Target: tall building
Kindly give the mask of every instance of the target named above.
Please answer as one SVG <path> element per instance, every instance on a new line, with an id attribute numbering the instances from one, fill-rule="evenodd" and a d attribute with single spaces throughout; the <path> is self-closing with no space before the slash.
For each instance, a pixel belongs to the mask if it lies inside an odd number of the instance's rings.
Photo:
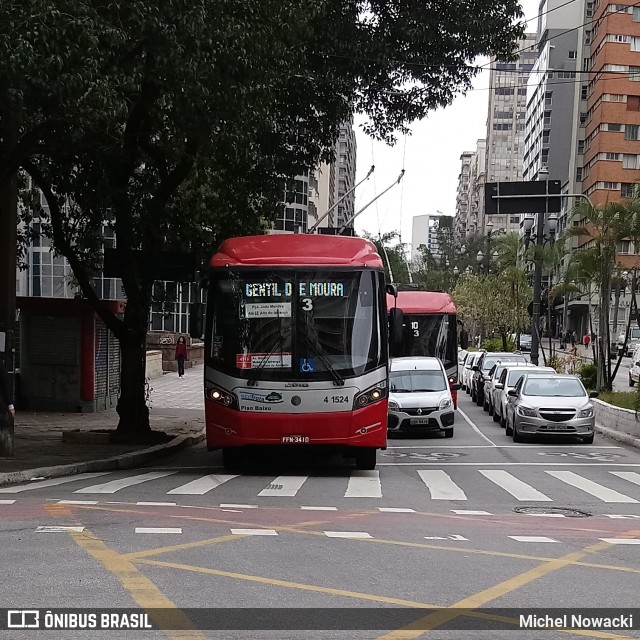
<path id="1" fill-rule="evenodd" d="M 536 47 L 537 35 L 530 32 L 518 44 L 518 58 L 513 62 L 504 62 L 491 58 L 489 102 L 487 123 L 486 170 L 486 182 L 518 181 L 522 180 L 522 163 L 526 112 L 527 82 L 529 74 L 535 63 L 537 55 Z M 492 215 L 493 231 L 517 231 L 519 227 L 520 217 L 511 215 Z M 487 221 L 483 210 L 482 217 L 477 227 L 484 233 Z"/>
<path id="2" fill-rule="evenodd" d="M 335 183 L 335 201 L 329 205 L 336 203 L 355 186 L 357 144 L 352 120 L 343 123 L 340 127 L 336 161 L 334 165 L 337 172 Z M 337 226 L 340 227 L 347 222 L 349 227 L 353 228 L 353 222 L 352 218 L 355 212 L 355 191 L 348 195 L 337 206 Z"/>
<path id="3" fill-rule="evenodd" d="M 581 62 L 578 57 L 579 31 L 574 28 L 583 21 L 584 9 L 584 0 L 568 3 L 564 0 L 542 0 L 539 5 L 537 59 L 529 76 L 527 98 L 522 177 L 524 181 L 537 180 L 540 170 L 545 166 L 548 170 L 548 179 L 567 182 L 569 178 L 570 159 L 574 154 L 572 140 L 576 119 L 576 94 L 581 94 L 580 80 L 576 81 Z"/>
<path id="4" fill-rule="evenodd" d="M 460 155 L 461 167 L 458 179 L 458 184 L 456 198 L 456 208 L 454 224 L 455 233 L 458 238 L 463 239 L 471 232 L 471 205 L 470 196 L 472 180 L 472 168 L 475 164 L 476 158 L 476 154 L 471 151 L 465 151 Z M 415 232 L 416 218 L 425 216 L 414 217 L 414 233 L 413 238 L 416 237 Z"/>
<path id="5" fill-rule="evenodd" d="M 438 211 L 436 215 L 419 215 L 413 217 L 412 228 L 412 249 L 411 254 L 412 260 L 416 260 L 422 257 L 421 247 L 426 247 L 432 256 L 437 259 L 441 257 L 441 252 L 438 237 L 438 230 L 441 218 L 450 218 L 450 216 L 445 216 L 442 212 Z"/>

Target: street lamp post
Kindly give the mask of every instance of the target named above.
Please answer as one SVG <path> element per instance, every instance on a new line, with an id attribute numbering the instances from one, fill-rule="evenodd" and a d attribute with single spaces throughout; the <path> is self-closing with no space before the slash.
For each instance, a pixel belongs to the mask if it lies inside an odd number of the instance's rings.
<path id="1" fill-rule="evenodd" d="M 621 294 L 626 287 L 627 281 L 629 275 L 628 271 L 624 271 L 616 277 L 615 296 L 613 323 L 613 328 L 612 345 L 617 344 L 618 328 L 618 321 L 620 300 Z M 613 353 L 615 346 L 611 350 Z"/>

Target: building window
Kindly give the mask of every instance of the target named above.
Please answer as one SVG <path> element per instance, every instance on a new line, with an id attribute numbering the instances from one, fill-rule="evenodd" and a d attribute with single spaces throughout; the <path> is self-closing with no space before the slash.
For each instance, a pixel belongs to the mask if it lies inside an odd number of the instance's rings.
<path id="1" fill-rule="evenodd" d="M 621 197 L 626 198 L 632 198 L 634 194 L 634 184 L 632 183 L 621 183 Z"/>
<path id="2" fill-rule="evenodd" d="M 583 171 L 582 167 L 577 167 L 576 170 L 576 180 L 577 182 L 581 182 L 583 178 Z"/>
<path id="3" fill-rule="evenodd" d="M 640 164 L 638 161 L 638 156 L 634 154 L 623 154 L 622 160 L 623 168 L 628 169 L 636 169 L 640 168 Z"/>
<path id="4" fill-rule="evenodd" d="M 628 70 L 629 72 L 629 80 L 634 81 L 640 81 L 640 66 L 629 66 Z"/>
<path id="5" fill-rule="evenodd" d="M 520 220 L 520 217 L 516 215 L 517 216 L 511 216 L 510 219 L 510 224 L 519 224 Z"/>
<path id="6" fill-rule="evenodd" d="M 581 90 L 581 98 L 582 100 L 586 100 L 588 96 L 588 86 L 586 85 L 582 85 Z"/>
<path id="7" fill-rule="evenodd" d="M 625 127 L 625 140 L 638 140 L 639 125 L 627 124 Z"/>
<path id="8" fill-rule="evenodd" d="M 618 242 L 617 248 L 617 252 L 621 254 L 629 254 L 630 252 L 630 241 L 626 240 L 619 243 Z"/>
<path id="9" fill-rule="evenodd" d="M 619 123 L 607 123 L 606 126 L 606 130 L 610 132 L 620 132 L 622 129 L 622 125 Z"/>
<path id="10" fill-rule="evenodd" d="M 578 154 L 582 154 L 584 153 L 585 145 L 585 141 L 583 140 L 579 140 L 578 143 L 578 149 L 577 147 Z"/>
<path id="11" fill-rule="evenodd" d="M 626 101 L 627 105 L 626 109 L 629 111 L 640 111 L 640 96 L 634 95 L 628 95 Z"/>
<path id="12" fill-rule="evenodd" d="M 577 51 L 569 51 L 568 54 L 568 58 L 571 59 L 577 59 Z"/>
<path id="13" fill-rule="evenodd" d="M 640 7 L 635 6 L 633 7 L 632 20 L 635 22 L 640 22 Z"/>

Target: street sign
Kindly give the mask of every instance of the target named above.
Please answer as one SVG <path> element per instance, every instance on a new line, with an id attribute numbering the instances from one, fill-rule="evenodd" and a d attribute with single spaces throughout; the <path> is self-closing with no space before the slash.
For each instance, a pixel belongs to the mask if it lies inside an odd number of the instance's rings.
<path id="1" fill-rule="evenodd" d="M 561 195 L 561 184 L 560 180 L 550 180 L 546 181 L 504 182 L 485 183 L 485 215 L 536 213 L 559 213 L 561 209 Z"/>

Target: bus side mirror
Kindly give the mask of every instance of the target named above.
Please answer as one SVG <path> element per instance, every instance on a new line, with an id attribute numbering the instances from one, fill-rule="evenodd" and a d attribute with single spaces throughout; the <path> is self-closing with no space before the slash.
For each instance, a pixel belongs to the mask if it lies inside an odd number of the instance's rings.
<path id="1" fill-rule="evenodd" d="M 389 338 L 391 343 L 395 345 L 402 344 L 403 336 L 403 324 L 404 322 L 402 309 L 394 308 L 389 311 Z"/>
<path id="2" fill-rule="evenodd" d="M 204 334 L 204 317 L 205 303 L 191 303 L 189 306 L 189 334 L 192 338 L 201 339 Z"/>
<path id="3" fill-rule="evenodd" d="M 385 288 L 387 294 L 391 295 L 395 298 L 397 298 L 398 292 L 398 287 L 394 284 L 387 284 Z"/>

